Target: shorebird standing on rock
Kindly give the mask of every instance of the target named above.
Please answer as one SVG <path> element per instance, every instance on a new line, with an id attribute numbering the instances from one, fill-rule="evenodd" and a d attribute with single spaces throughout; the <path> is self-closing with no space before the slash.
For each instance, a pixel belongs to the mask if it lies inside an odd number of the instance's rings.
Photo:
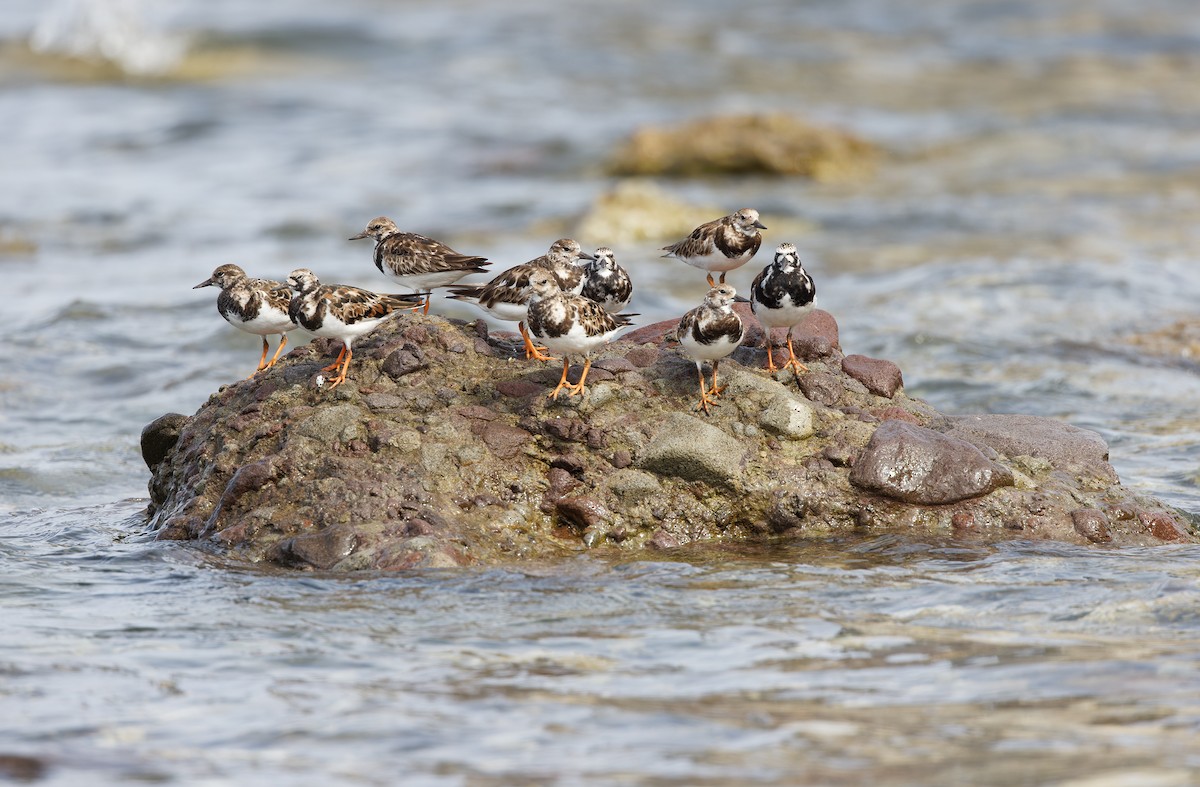
<path id="1" fill-rule="evenodd" d="M 619 332 L 630 325 L 631 315 L 610 313 L 600 304 L 576 294 L 564 292 L 556 278 L 547 271 L 536 271 L 530 277 L 530 298 L 527 317 L 530 333 L 551 350 L 562 353 L 563 369 L 559 384 L 548 396 L 556 400 L 563 387 L 568 388 L 568 395 L 582 395 L 591 363 L 591 353 L 611 341 Z M 579 381 L 574 384 L 566 383 L 571 355 L 583 355 L 584 364 Z"/>
<path id="2" fill-rule="evenodd" d="M 744 208 L 732 214 L 699 226 L 687 237 L 662 249 L 668 252 L 664 257 L 672 257 L 680 259 L 688 264 L 706 271 L 709 287 L 716 286 L 712 273 L 720 272 L 720 283 L 724 284 L 726 273 L 747 263 L 760 248 L 762 237 L 759 231 L 767 228 L 759 219 L 758 210 Z"/>
<path id="3" fill-rule="evenodd" d="M 793 327 L 815 307 L 816 290 L 812 278 L 805 270 L 798 256 L 796 248 L 792 243 L 782 243 L 776 248 L 773 261 L 762 270 L 752 282 L 750 302 L 752 311 L 764 327 L 766 336 L 768 371 L 775 372 L 777 368 L 774 362 L 771 329 L 777 327 L 786 327 L 789 358 L 782 368 L 792 368 L 795 373 L 809 370 L 797 358 L 793 349 L 791 332 Z"/>
<path id="4" fill-rule="evenodd" d="M 460 254 L 443 242 L 415 233 L 400 231 L 392 220 L 381 216 L 370 221 L 364 231 L 350 238 L 351 241 L 371 237 L 375 237 L 374 261 L 377 268 L 385 275 L 415 292 L 426 291 L 422 313 L 428 314 L 432 288 L 450 286 L 471 273 L 486 273 L 488 261 L 484 257 Z"/>
<path id="5" fill-rule="evenodd" d="M 298 325 L 316 336 L 339 339 L 343 344 L 337 360 L 321 371 L 339 370 L 330 387 L 335 388 L 344 382 L 353 355 L 352 344 L 353 340 L 368 333 L 399 312 L 419 305 L 428 293 L 402 294 L 398 295 L 380 294 L 347 285 L 323 285 L 311 270 L 300 268 L 289 273 L 288 284 L 295 292 L 289 306 L 289 314 Z"/>
<path id="6" fill-rule="evenodd" d="M 745 302 L 730 285 L 720 284 L 710 290 L 701 305 L 691 310 L 684 315 L 677 329 L 677 336 L 686 353 L 695 362 L 699 377 L 700 399 L 697 408 L 708 414 L 710 406 L 717 406 L 715 400 L 723 390 L 717 383 L 719 361 L 734 351 L 741 343 L 744 331 L 742 320 L 732 307 L 733 302 Z M 705 360 L 712 362 L 712 384 L 710 388 L 706 383 L 702 365 Z"/>
<path id="7" fill-rule="evenodd" d="M 216 268 L 210 278 L 194 286 L 193 290 L 210 286 L 218 286 L 221 290 L 217 300 L 217 310 L 227 322 L 242 330 L 262 337 L 262 353 L 257 369 L 251 376 L 274 365 L 287 343 L 287 333 L 297 327 L 289 315 L 289 304 L 292 293 L 286 284 L 272 280 L 249 278 L 238 265 L 226 264 Z M 282 338 L 271 361 L 266 361 L 270 335 L 278 335 Z"/>
<path id="8" fill-rule="evenodd" d="M 554 242 L 546 254 L 502 272 L 486 285 L 462 285 L 453 287 L 450 298 L 473 304 L 498 320 L 516 322 L 525 346 L 526 358 L 544 361 L 553 359 L 544 353 L 546 348 L 535 346 L 529 336 L 525 323 L 531 291 L 530 287 L 532 274 L 540 271 L 552 273 L 565 293 L 578 294 L 584 283 L 584 272 L 579 260 L 593 260 L 593 255 L 583 251 L 579 243 L 572 239 L 561 239 Z"/>

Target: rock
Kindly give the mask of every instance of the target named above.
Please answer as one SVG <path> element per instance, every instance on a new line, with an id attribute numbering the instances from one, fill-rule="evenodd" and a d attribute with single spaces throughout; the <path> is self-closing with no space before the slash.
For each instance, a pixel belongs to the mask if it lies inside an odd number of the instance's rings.
<path id="1" fill-rule="evenodd" d="M 987 458 L 971 443 L 901 421 L 885 421 L 876 429 L 863 454 L 859 456 L 850 473 L 850 481 L 857 486 L 897 500 L 924 505 L 940 505 L 982 496 L 1000 487 L 1014 484 L 1012 472 Z"/>
<path id="2" fill-rule="evenodd" d="M 533 437 L 530 433 L 519 427 L 499 422 L 489 422 L 483 429 L 482 436 L 489 449 L 498 457 L 504 459 L 510 459 L 516 456 Z"/>
<path id="3" fill-rule="evenodd" d="M 591 497 L 585 496 L 561 498 L 556 505 L 557 513 L 564 519 L 582 530 L 589 530 L 596 529 L 613 520 L 613 514 L 601 502 Z"/>
<path id="4" fill-rule="evenodd" d="M 1075 531 L 1086 538 L 1090 543 L 1108 543 L 1112 541 L 1112 537 L 1108 520 L 1104 513 L 1096 509 L 1078 509 L 1071 512 L 1071 517 Z"/>
<path id="5" fill-rule="evenodd" d="M 742 460 L 745 450 L 738 440 L 693 416 L 674 412 L 663 421 L 651 441 L 642 452 L 637 462 L 638 468 L 661 475 L 727 487 L 735 486 L 742 473 Z"/>
<path id="6" fill-rule="evenodd" d="M 662 486 L 654 475 L 634 468 L 621 469 L 609 476 L 605 484 L 615 497 L 626 504 L 633 503 L 653 497 L 662 491 Z"/>
<path id="7" fill-rule="evenodd" d="M 836 321 L 829 312 L 819 309 L 813 309 L 797 325 L 792 327 L 793 351 L 804 361 L 813 361 L 832 356 L 840 353 L 839 331 Z"/>
<path id="8" fill-rule="evenodd" d="M 189 420 L 188 416 L 176 413 L 168 413 L 156 419 L 142 429 L 140 440 L 140 445 L 142 456 L 149 469 L 153 472 L 157 466 L 173 448 L 178 440 L 183 427 Z"/>
<path id="9" fill-rule="evenodd" d="M 945 434 L 982 446 L 986 446 L 1011 459 L 1024 455 L 1039 457 L 1049 462 L 1055 469 L 1100 480 L 1106 484 L 1118 483 L 1117 474 L 1108 461 L 1108 445 L 1098 433 L 1053 420 L 1034 416 L 1014 414 L 987 414 L 949 417 Z"/>
<path id="10" fill-rule="evenodd" d="M 403 346 L 389 354 L 384 360 L 380 369 L 391 378 L 396 379 L 426 367 L 425 353 L 420 346 L 411 342 L 406 342 Z"/>
<path id="11" fill-rule="evenodd" d="M 721 207 L 692 205 L 679 200 L 649 180 L 633 179 L 619 181 L 613 189 L 601 195 L 589 209 L 581 221 L 576 234 L 583 242 L 593 245 L 610 244 L 628 244 L 684 236 L 691 232 L 697 224 L 696 215 L 721 215 Z"/>
<path id="12" fill-rule="evenodd" d="M 329 569 L 352 553 L 357 543 L 357 536 L 352 528 L 344 526 L 333 526 L 316 533 L 297 536 L 278 542 L 273 549 L 270 557 L 273 561 L 290 566 L 305 565 L 320 569 Z"/>
<path id="13" fill-rule="evenodd" d="M 901 370 L 896 364 L 890 361 L 855 354 L 844 357 L 841 364 L 843 372 L 862 383 L 871 393 L 888 398 L 893 398 L 903 385 Z"/>
<path id="14" fill-rule="evenodd" d="M 363 425 L 366 420 L 366 413 L 354 404 L 341 404 L 318 408 L 312 415 L 293 426 L 291 432 L 299 436 L 308 437 L 321 443 L 330 444 L 338 441 L 347 443 L 363 435 Z"/>
<path id="15" fill-rule="evenodd" d="M 673 128 L 646 128 L 638 130 L 615 155 L 609 171 L 617 175 L 696 177 L 716 175 L 745 175 L 760 174 L 806 177 L 823 182 L 844 182 L 870 176 L 880 153 L 874 146 L 856 136 L 840 130 L 812 126 L 790 115 L 772 114 L 701 118 Z"/>
<path id="16" fill-rule="evenodd" d="M 289 352 L 272 370 L 225 386 L 190 417 L 169 415 L 144 430 L 149 479 L 148 525 L 160 539 L 197 540 L 235 559 L 336 572 L 527 564 L 590 549 L 628 556 L 695 542 L 821 536 L 860 532 L 969 532 L 972 539 L 1051 538 L 1077 543 L 1146 544 L 1198 540 L 1184 517 L 1117 484 L 1098 436 L 1050 420 L 1021 417 L 948 418 L 898 389 L 888 399 L 843 370 L 832 317 L 816 319 L 829 351 L 798 377 L 771 378 L 761 367 L 762 353 L 741 349 L 721 363 L 722 405 L 704 416 L 695 412 L 696 367 L 663 337 L 675 326 L 668 320 L 631 342 L 620 340 L 598 352 L 594 368 L 588 396 L 553 402 L 546 395 L 557 380 L 558 370 L 512 357 L 520 346 L 480 334 L 480 326 L 406 313 L 356 343 L 350 383 L 333 391 L 315 386 L 315 368 L 337 349 L 331 344 Z M 381 369 L 421 358 L 425 367 L 395 380 Z M 493 355 L 475 350 L 476 339 L 505 349 Z"/>

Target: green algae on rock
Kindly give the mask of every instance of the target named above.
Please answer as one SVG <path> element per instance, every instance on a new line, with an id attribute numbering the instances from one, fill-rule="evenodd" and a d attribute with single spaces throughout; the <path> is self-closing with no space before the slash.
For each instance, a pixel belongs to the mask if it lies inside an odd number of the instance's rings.
<path id="1" fill-rule="evenodd" d="M 954 533 L 966 538 L 1032 538 L 1121 545 L 1198 540 L 1181 515 L 1120 486 L 1098 435 L 1047 419 L 1018 416 L 947 417 L 892 386 L 870 386 L 847 372 L 880 366 L 865 358 L 845 365 L 832 315 L 816 309 L 794 331 L 809 373 L 766 375 L 762 332 L 748 320 L 747 341 L 721 367 L 728 389 L 709 417 L 693 411 L 694 366 L 667 339 L 674 320 L 639 328 L 600 353 L 586 397 L 560 402 L 547 400 L 558 371 L 519 359 L 513 337 L 436 316 L 404 315 L 362 341 L 351 378 L 335 391 L 319 385 L 326 340 L 293 350 L 273 369 L 221 389 L 191 417 L 174 415 L 155 420 L 142 435 L 151 474 L 148 516 L 160 539 L 200 539 L 243 559 L 335 571 L 516 564 L 592 549 L 627 555 L 693 542 L 822 536 L 866 531 Z"/>

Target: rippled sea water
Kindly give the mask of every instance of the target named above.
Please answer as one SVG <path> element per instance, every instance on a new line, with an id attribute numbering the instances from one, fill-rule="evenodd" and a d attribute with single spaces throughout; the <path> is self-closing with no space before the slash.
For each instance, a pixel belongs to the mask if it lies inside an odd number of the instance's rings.
<path id="1" fill-rule="evenodd" d="M 799 247 L 849 351 L 897 360 L 910 391 L 948 412 L 1025 412 L 1059 418 L 1103 433 L 1124 484 L 1200 514 L 1200 368 L 1190 354 L 1143 354 L 1132 337 L 1195 317 L 1200 278 L 1200 18 L 1187 0 L 757 2 L 406 2 L 10 1 L 0 13 L 0 274 L 7 355 L 0 386 L 0 778 L 51 784 L 776 784 L 1194 784 L 1200 768 L 1200 550 L 1190 546 L 1126 549 L 882 537 L 680 550 L 622 563 L 586 555 L 517 572 L 476 570 L 340 577 L 272 571 L 228 562 L 194 545 L 154 542 L 141 519 L 147 474 L 136 447 L 141 426 L 166 411 L 193 412 L 213 390 L 251 370 L 259 344 L 220 321 L 210 291 L 190 288 L 226 261 L 274 278 L 302 265 L 343 282 L 381 288 L 367 245 L 344 241 L 379 213 L 506 267 L 539 254 L 614 185 L 601 165 L 634 128 L 717 113 L 783 111 L 851 130 L 886 150 L 875 177 L 841 185 L 761 178 L 655 182 L 670 196 L 704 206 L 757 207 Z M 654 244 L 601 239 L 636 276 L 635 310 L 647 321 L 678 315 L 702 296 L 702 280 L 684 285 Z M 759 265 L 730 275 L 744 289 Z"/>

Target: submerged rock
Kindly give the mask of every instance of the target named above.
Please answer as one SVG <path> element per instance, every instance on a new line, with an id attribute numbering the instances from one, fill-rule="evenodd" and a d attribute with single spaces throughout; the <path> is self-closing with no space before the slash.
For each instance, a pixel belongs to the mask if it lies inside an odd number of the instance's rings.
<path id="1" fill-rule="evenodd" d="M 643 327 L 601 352 L 590 375 L 587 396 L 548 401 L 559 368 L 522 360 L 519 341 L 436 316 L 404 315 L 356 345 L 350 380 L 332 392 L 316 383 L 332 349 L 321 341 L 293 350 L 271 370 L 222 388 L 192 416 L 164 415 L 144 431 L 143 450 L 152 473 L 147 514 L 160 539 L 200 539 L 244 559 L 332 571 L 515 563 L 591 549 L 630 553 L 710 540 L 807 537 L 854 531 L 920 530 L 976 538 L 1052 538 L 1082 543 L 1146 544 L 1197 539 L 1179 514 L 1121 488 L 1098 435 L 1050 420 L 1023 416 L 946 417 L 892 386 L 872 383 L 887 362 L 844 361 L 833 317 L 816 310 L 794 332 L 809 372 L 766 374 L 766 345 L 743 346 L 721 363 L 722 403 L 708 416 L 694 412 L 696 369 L 669 338 L 674 321 Z"/>

